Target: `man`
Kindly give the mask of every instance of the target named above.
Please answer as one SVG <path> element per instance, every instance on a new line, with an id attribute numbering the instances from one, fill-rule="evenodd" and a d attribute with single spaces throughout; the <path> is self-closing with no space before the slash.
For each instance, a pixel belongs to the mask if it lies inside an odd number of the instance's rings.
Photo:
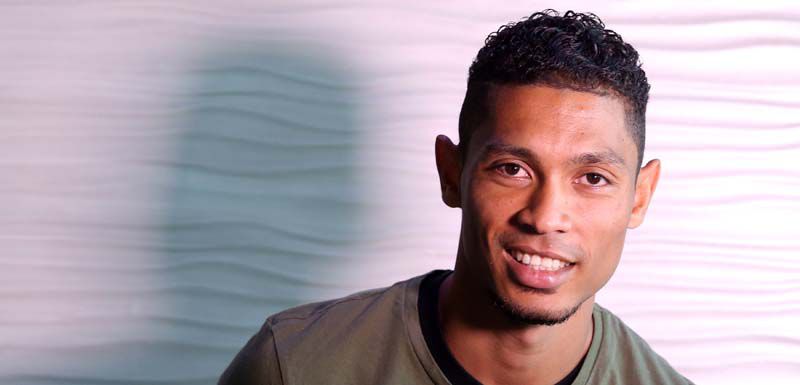
<path id="1" fill-rule="evenodd" d="M 659 177 L 660 163 L 654 159 L 641 168 L 645 133 L 645 112 L 649 88 L 636 51 L 592 14 L 544 12 L 506 26 L 491 35 L 470 68 L 468 86 L 459 121 L 459 145 L 440 135 L 436 140 L 436 160 L 445 204 L 462 209 L 461 233 L 454 271 L 436 271 L 381 289 L 360 293 L 342 299 L 298 307 L 271 316 L 224 373 L 219 383 L 223 384 L 690 384 L 613 314 L 593 302 L 595 294 L 609 280 L 621 256 L 626 231 L 641 224 Z"/>

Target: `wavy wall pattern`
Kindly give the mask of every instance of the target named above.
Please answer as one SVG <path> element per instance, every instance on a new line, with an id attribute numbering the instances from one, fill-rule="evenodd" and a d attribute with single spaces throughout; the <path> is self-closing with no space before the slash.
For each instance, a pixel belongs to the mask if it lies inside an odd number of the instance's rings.
<path id="1" fill-rule="evenodd" d="M 15 384 L 211 384 L 267 315 L 298 303 L 335 297 L 452 265 L 460 217 L 440 203 L 432 151 L 435 134 L 454 136 L 468 65 L 487 34 L 501 24 L 552 4 L 532 3 L 433 5 L 423 2 L 240 1 L 236 3 L 124 1 L 108 3 L 11 2 L 0 5 L 0 203 L 0 310 L 0 383 Z M 800 376 L 800 245 L 796 213 L 800 208 L 800 91 L 800 8 L 791 2 L 749 3 L 620 3 L 569 2 L 558 7 L 594 11 L 639 49 L 653 86 L 648 114 L 648 158 L 659 157 L 664 163 L 662 181 L 644 227 L 632 232 L 616 275 L 598 300 L 619 314 L 686 375 L 701 384 L 795 383 Z"/>

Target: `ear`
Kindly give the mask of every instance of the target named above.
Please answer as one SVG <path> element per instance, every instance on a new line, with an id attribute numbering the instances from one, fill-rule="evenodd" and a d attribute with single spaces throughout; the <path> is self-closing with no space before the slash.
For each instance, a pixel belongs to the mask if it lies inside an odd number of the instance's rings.
<path id="1" fill-rule="evenodd" d="M 648 207 L 657 185 L 660 174 L 660 161 L 654 158 L 641 168 L 636 182 L 634 203 L 628 225 L 632 229 L 638 227 L 643 222 Z"/>
<path id="2" fill-rule="evenodd" d="M 460 207 L 460 187 L 461 163 L 459 149 L 446 135 L 440 135 L 436 137 L 435 146 L 435 154 L 441 189 L 443 202 L 451 207 Z"/>

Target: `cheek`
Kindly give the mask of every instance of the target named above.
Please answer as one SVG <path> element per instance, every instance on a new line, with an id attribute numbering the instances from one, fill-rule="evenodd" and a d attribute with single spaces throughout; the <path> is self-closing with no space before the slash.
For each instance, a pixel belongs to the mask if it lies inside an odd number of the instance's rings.
<path id="1" fill-rule="evenodd" d="M 628 220 L 630 215 L 630 203 L 624 199 L 606 199 L 586 203 L 579 208 L 578 222 L 585 240 L 591 242 L 587 246 L 588 251 L 597 262 L 608 264 L 613 269 L 621 253 L 626 233 Z"/>
<path id="2" fill-rule="evenodd" d="M 519 192 L 510 191 L 508 188 L 499 187 L 491 183 L 486 183 L 482 184 L 476 184 L 471 203 L 477 220 L 480 221 L 481 228 L 490 238 L 496 236 L 510 225 L 515 214 L 519 211 L 524 208 L 524 199 Z"/>
<path id="3" fill-rule="evenodd" d="M 472 185 L 462 214 L 467 233 L 471 239 L 465 240 L 476 246 L 484 252 L 488 252 L 491 246 L 498 243 L 498 238 L 508 227 L 515 212 L 515 208 L 519 203 L 515 196 L 484 181 L 476 180 Z"/>

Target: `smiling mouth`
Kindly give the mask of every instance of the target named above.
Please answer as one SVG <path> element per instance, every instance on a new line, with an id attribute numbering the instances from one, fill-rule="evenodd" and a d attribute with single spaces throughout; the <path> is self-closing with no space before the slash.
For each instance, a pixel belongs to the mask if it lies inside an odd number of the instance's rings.
<path id="1" fill-rule="evenodd" d="M 506 252 L 515 260 L 519 263 L 530 267 L 530 269 L 540 271 L 558 271 L 567 268 L 575 264 L 552 258 L 545 257 L 535 254 L 529 254 L 519 250 L 506 249 Z"/>

